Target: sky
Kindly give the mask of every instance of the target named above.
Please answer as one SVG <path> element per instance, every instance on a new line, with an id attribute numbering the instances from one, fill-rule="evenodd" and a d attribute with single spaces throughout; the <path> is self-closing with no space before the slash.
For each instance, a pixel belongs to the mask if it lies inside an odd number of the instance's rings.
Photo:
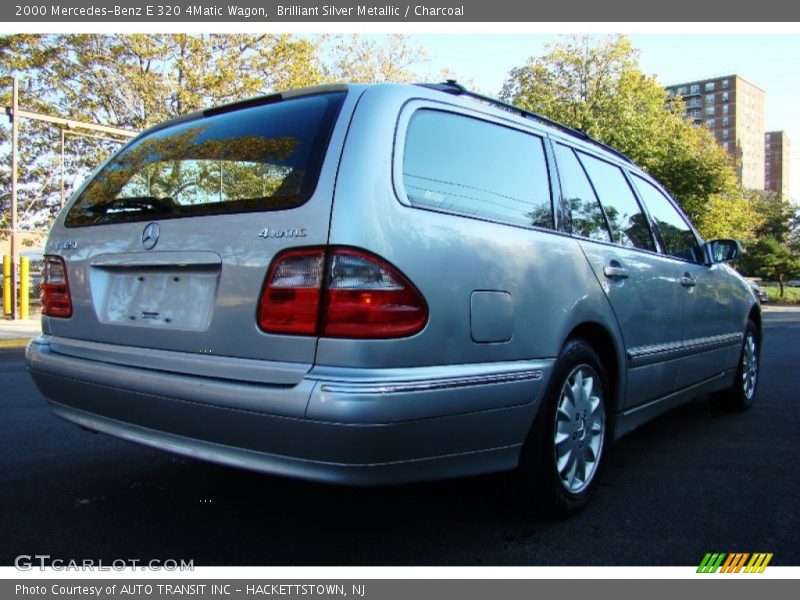
<path id="1" fill-rule="evenodd" d="M 800 78 L 796 68 L 800 63 L 800 34 L 634 34 L 630 36 L 634 46 L 640 50 L 640 65 L 644 73 L 656 76 L 665 85 L 718 76 L 738 74 L 766 91 L 766 131 L 784 130 L 793 143 L 791 151 L 791 197 L 796 200 L 800 199 Z M 547 43 L 560 41 L 560 36 L 537 34 L 503 34 L 485 35 L 463 34 L 424 34 L 412 36 L 414 41 L 427 48 L 430 59 L 429 71 L 435 73 L 447 69 L 483 93 L 497 95 L 507 74 L 513 67 L 522 65 L 529 56 L 542 54 Z"/>

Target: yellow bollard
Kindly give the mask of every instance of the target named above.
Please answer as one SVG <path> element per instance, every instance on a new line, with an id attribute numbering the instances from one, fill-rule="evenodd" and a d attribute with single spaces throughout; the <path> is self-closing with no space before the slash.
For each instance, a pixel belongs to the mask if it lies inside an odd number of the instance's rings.
<path id="1" fill-rule="evenodd" d="M 29 319 L 29 290 L 30 286 L 29 267 L 29 257 L 20 257 L 20 280 L 19 291 L 20 317 L 23 321 Z"/>
<path id="2" fill-rule="evenodd" d="M 8 255 L 3 255 L 3 267 L 2 271 L 3 279 L 3 315 L 8 316 L 12 314 L 11 281 L 11 257 Z"/>

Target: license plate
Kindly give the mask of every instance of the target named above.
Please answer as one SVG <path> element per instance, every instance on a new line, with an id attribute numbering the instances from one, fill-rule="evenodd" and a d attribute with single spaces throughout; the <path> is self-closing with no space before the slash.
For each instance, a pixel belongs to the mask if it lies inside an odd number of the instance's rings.
<path id="1" fill-rule="evenodd" d="M 100 322 L 145 327 L 170 328 L 188 330 L 204 330 L 208 328 L 212 314 L 217 283 L 217 272 L 172 272 L 161 270 L 151 270 L 132 273 L 110 272 L 107 277 L 105 288 L 98 311 Z"/>

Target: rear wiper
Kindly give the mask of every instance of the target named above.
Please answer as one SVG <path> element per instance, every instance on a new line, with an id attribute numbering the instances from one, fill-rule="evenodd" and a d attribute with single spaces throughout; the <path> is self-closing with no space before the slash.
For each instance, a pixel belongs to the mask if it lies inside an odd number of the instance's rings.
<path id="1" fill-rule="evenodd" d="M 114 212 L 152 212 L 168 214 L 173 212 L 175 207 L 174 199 L 167 197 L 160 198 L 152 196 L 140 196 L 138 197 L 129 197 L 116 199 L 90 206 L 85 209 L 86 212 L 93 215 L 105 215 Z"/>

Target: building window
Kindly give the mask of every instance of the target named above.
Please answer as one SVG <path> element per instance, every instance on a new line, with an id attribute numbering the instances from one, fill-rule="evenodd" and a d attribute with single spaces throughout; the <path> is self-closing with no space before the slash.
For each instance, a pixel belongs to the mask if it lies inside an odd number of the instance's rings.
<path id="1" fill-rule="evenodd" d="M 723 129 L 721 132 L 722 137 L 723 139 L 727 139 L 729 136 L 729 130 L 727 129 Z"/>
<path id="2" fill-rule="evenodd" d="M 724 104 L 722 107 L 722 113 L 725 115 L 727 115 L 729 110 L 729 108 L 727 104 Z"/>
<path id="3" fill-rule="evenodd" d="M 714 106 L 708 106 L 710 107 L 706 107 L 706 115 L 711 116 L 712 116 L 715 114 L 715 110 Z"/>
<path id="4" fill-rule="evenodd" d="M 705 103 L 708 104 L 713 104 L 714 102 L 714 96 L 713 94 L 709 94 L 705 96 Z"/>
<path id="5" fill-rule="evenodd" d="M 729 87 L 729 80 L 727 79 L 723 79 L 722 82 L 722 86 L 725 90 L 726 89 Z"/>
<path id="6" fill-rule="evenodd" d="M 729 100 L 729 93 L 727 92 L 723 92 L 722 95 L 722 100 L 726 102 Z"/>
<path id="7" fill-rule="evenodd" d="M 706 123 L 707 127 L 711 128 L 715 127 L 715 120 L 713 119 L 708 119 Z"/>
<path id="8" fill-rule="evenodd" d="M 713 82 L 707 82 L 704 87 L 706 92 L 713 91 L 714 91 L 715 87 L 715 83 Z"/>
<path id="9" fill-rule="evenodd" d="M 724 117 L 722 120 L 722 125 L 725 127 L 729 126 L 729 117 Z"/>
<path id="10" fill-rule="evenodd" d="M 700 86 L 699 84 L 695 84 L 691 86 L 691 93 L 694 94 L 699 94 L 700 92 Z"/>
<path id="11" fill-rule="evenodd" d="M 686 95 L 687 90 L 686 86 L 681 86 L 677 88 L 677 93 L 680 95 Z"/>

